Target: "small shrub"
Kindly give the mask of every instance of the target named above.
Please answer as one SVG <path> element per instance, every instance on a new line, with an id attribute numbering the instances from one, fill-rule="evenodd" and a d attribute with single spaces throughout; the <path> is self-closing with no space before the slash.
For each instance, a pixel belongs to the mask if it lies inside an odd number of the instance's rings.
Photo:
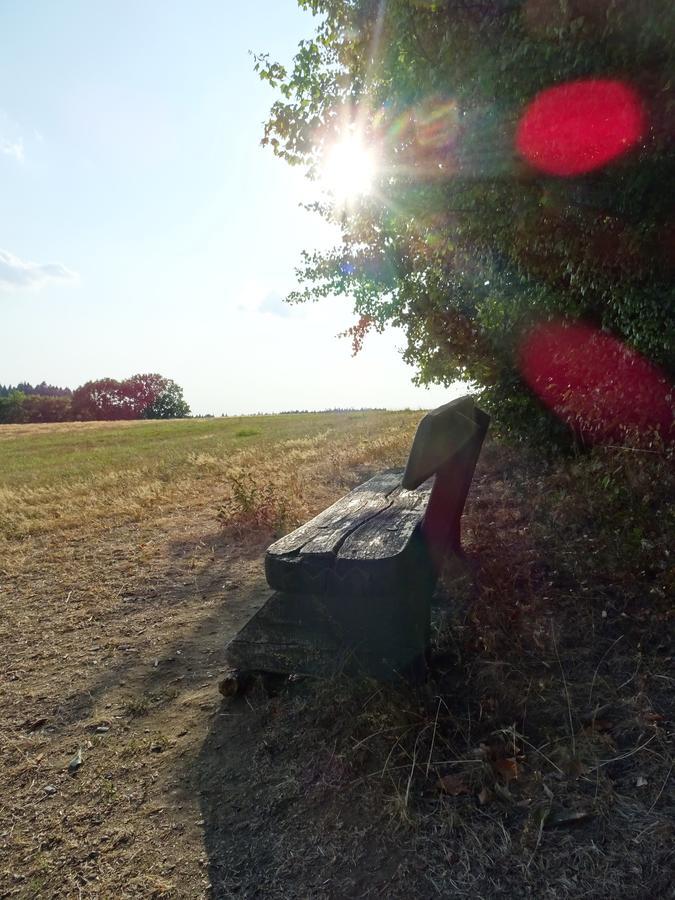
<path id="1" fill-rule="evenodd" d="M 260 528 L 272 529 L 276 532 L 283 530 L 288 524 L 294 523 L 298 520 L 300 512 L 299 498 L 300 492 L 294 478 L 280 471 L 271 472 L 254 470 L 243 466 L 224 475 L 229 488 L 229 495 L 217 511 L 217 516 L 223 525 L 242 530 Z"/>
<path id="2" fill-rule="evenodd" d="M 125 712 L 131 717 L 135 718 L 144 716 L 148 714 L 150 707 L 149 699 L 145 696 L 140 696 L 131 698 L 130 698 L 125 707 Z"/>

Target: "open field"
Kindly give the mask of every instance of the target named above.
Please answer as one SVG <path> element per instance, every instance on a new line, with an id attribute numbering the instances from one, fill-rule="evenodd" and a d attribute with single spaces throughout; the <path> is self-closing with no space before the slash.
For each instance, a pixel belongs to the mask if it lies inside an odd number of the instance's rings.
<path id="1" fill-rule="evenodd" d="M 177 865 L 180 896 L 199 896 L 206 881 L 198 809 L 169 819 L 156 831 L 157 806 L 175 805 L 175 784 L 197 755 L 219 700 L 216 685 L 219 655 L 225 641 L 261 601 L 261 554 L 274 531 L 318 510 L 351 486 L 364 466 L 402 462 L 419 414 L 374 413 L 201 420 L 0 427 L 0 619 L 4 778 L 1 843 L 9 850 L 0 866 L 2 888 L 26 897 L 87 894 L 148 896 L 172 881 Z M 77 778 L 69 778 L 65 767 L 80 746 L 86 759 Z M 160 777 L 163 788 L 150 800 Z M 138 853 L 153 856 L 139 865 Z M 149 815 L 136 818 L 141 806 Z"/>
<path id="2" fill-rule="evenodd" d="M 340 478 L 341 469 L 366 459 L 385 458 L 391 446 L 403 445 L 420 414 L 373 413 L 317 414 L 143 422 L 76 423 L 49 425 L 13 425 L 0 427 L 0 461 L 3 465 L 0 486 L 0 536 L 19 537 L 92 524 L 103 516 L 106 527 L 115 521 L 142 520 L 163 506 L 200 502 L 205 493 L 209 503 L 219 499 L 212 492 L 224 489 L 223 476 L 253 467 L 262 475 L 268 475 L 282 487 L 291 479 L 299 462 L 321 465 L 324 476 Z"/>
<path id="3" fill-rule="evenodd" d="M 216 690 L 224 643 L 258 606 L 265 592 L 261 557 L 272 536 L 315 513 L 375 469 L 403 463 L 420 413 L 380 412 L 60 426 L 0 427 L 0 686 L 1 714 L 0 895 L 15 897 L 556 897 L 667 897 L 672 836 L 670 610 L 675 580 L 672 469 L 653 455 L 614 451 L 554 462 L 493 444 L 485 447 L 467 509 L 463 531 L 472 574 L 451 569 L 437 601 L 435 678 L 422 690 L 344 681 L 281 687 L 273 697 L 257 686 L 243 701 L 223 702 Z M 79 751 L 82 764 L 67 768 Z"/>

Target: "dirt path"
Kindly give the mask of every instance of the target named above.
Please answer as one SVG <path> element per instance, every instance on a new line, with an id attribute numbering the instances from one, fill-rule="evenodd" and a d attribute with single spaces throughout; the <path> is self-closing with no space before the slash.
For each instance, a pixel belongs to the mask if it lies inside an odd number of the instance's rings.
<path id="1" fill-rule="evenodd" d="M 206 512 L 104 531 L 92 546 L 91 535 L 73 533 L 56 549 L 47 537 L 26 541 L 15 567 L 2 581 L 5 601 L 18 593 L 23 604 L 4 606 L 13 618 L 5 623 L 14 640 L 5 644 L 2 666 L 3 745 L 12 792 L 5 793 L 2 815 L 3 842 L 9 851 L 1 865 L 3 896 L 203 896 L 208 886 L 199 798 L 183 788 L 215 717 L 221 715 L 217 685 L 225 643 L 261 603 L 265 593 L 259 543 L 246 548 L 226 542 L 211 513 Z M 67 769 L 79 748 L 83 762 L 74 774 Z"/>

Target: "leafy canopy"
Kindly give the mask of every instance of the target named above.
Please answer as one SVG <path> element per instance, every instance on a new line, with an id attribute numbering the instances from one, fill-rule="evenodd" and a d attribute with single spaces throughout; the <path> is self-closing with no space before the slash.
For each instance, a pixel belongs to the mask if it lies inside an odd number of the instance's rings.
<path id="1" fill-rule="evenodd" d="M 313 204 L 316 211 L 341 229 L 341 243 L 328 253 L 305 252 L 299 272 L 301 287 L 288 298 L 297 302 L 342 294 L 352 297 L 357 320 L 351 332 L 356 351 L 368 329 L 402 325 L 408 338 L 404 357 L 417 368 L 419 383 L 473 382 L 505 431 L 545 439 L 567 430 L 554 424 L 523 379 L 518 353 L 525 335 L 538 323 L 561 318 L 581 320 L 612 334 L 672 374 L 675 367 L 675 312 L 671 288 L 675 258 L 675 214 L 673 207 L 672 86 L 675 9 L 668 0 L 492 0 L 297 0 L 317 17 L 315 34 L 301 42 L 291 67 L 257 56 L 256 70 L 279 92 L 265 127 L 263 143 L 291 164 L 304 166 L 310 177 L 318 178 L 328 147 L 354 131 L 378 151 L 377 190 L 345 207 L 324 199 Z M 624 86 L 639 102 L 639 130 L 611 159 L 581 172 L 571 166 L 551 172 L 538 163 L 552 150 L 523 151 L 524 118 L 537 97 L 555 86 L 585 82 Z M 577 105 L 568 103 L 566 136 L 579 130 Z M 616 131 L 614 111 L 599 112 L 603 127 Z M 599 156 L 592 131 L 586 152 Z"/>

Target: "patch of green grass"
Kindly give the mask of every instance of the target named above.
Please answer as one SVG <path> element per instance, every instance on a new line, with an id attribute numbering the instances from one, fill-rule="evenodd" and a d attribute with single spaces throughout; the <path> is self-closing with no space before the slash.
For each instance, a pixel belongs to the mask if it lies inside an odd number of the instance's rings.
<path id="1" fill-rule="evenodd" d="M 242 438 L 254 436 L 261 434 L 260 430 L 252 428 L 242 428 L 235 433 L 235 437 Z"/>
<path id="2" fill-rule="evenodd" d="M 330 429 L 339 435 L 349 432 L 376 434 L 402 417 L 400 412 L 378 412 L 351 413 L 349 417 L 339 413 L 309 413 L 223 418 L 152 421 L 73 423 L 22 426 L 0 425 L 0 488 L 39 488 L 100 475 L 142 470 L 157 477 L 169 472 L 173 478 L 177 471 L 190 466 L 190 457 L 197 452 L 222 457 L 240 447 L 239 438 L 247 437 L 247 446 L 262 444 L 272 446 L 280 441 L 309 438 Z"/>

